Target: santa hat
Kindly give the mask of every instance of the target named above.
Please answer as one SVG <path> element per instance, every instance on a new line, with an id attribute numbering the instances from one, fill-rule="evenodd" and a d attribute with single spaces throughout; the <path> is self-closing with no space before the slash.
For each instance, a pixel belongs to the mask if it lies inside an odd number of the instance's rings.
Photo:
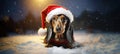
<path id="1" fill-rule="evenodd" d="M 46 27 L 45 22 L 48 22 L 48 24 L 54 15 L 63 14 L 69 18 L 70 19 L 70 23 L 72 23 L 74 19 L 73 18 L 73 14 L 71 13 L 72 12 L 67 9 L 61 6 L 55 5 L 50 5 L 42 11 L 41 15 L 41 19 L 42 21 L 41 20 L 42 26 L 43 27 L 38 30 L 38 34 L 42 35 L 46 35 L 47 30 Z"/>

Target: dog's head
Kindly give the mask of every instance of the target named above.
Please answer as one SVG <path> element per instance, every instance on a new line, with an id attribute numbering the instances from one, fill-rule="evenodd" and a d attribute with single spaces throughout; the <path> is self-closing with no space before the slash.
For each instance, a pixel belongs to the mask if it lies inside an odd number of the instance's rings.
<path id="1" fill-rule="evenodd" d="M 60 15 L 54 15 L 51 21 L 51 25 L 53 29 L 53 32 L 57 34 L 63 34 L 65 31 L 67 26 L 69 25 L 70 21 L 68 17 L 63 14 L 58 14 Z"/>

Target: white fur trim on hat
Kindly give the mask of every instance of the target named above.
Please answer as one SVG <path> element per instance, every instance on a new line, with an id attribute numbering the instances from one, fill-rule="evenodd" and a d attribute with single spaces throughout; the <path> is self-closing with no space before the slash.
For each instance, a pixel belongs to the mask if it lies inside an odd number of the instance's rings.
<path id="1" fill-rule="evenodd" d="M 70 22 L 73 22 L 74 18 L 73 20 L 73 13 L 72 15 L 71 11 L 68 10 L 63 8 L 57 8 L 53 10 L 48 13 L 46 17 L 46 22 L 47 20 L 48 24 L 54 15 L 63 14 L 67 16 L 70 20 Z"/>
<path id="2" fill-rule="evenodd" d="M 42 29 L 44 28 L 40 28 L 38 31 L 38 35 L 45 36 L 46 36 L 47 32 L 47 28 Z"/>

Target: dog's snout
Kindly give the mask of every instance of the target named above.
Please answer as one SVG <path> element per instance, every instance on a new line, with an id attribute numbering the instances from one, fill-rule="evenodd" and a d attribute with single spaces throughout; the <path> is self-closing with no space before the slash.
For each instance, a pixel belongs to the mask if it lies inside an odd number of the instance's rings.
<path id="1" fill-rule="evenodd" d="M 56 27 L 57 32 L 58 31 L 61 31 L 61 28 L 60 27 Z"/>

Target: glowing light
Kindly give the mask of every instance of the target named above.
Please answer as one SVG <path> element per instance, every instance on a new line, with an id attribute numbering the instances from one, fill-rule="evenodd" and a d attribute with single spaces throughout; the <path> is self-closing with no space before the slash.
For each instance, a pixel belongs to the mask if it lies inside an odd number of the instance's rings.
<path id="1" fill-rule="evenodd" d="M 48 5 L 53 3 L 55 1 L 53 0 L 26 0 L 23 2 L 24 4 L 23 3 L 24 7 L 30 11 L 36 12 L 40 12 L 40 10 L 41 10 L 47 6 Z"/>
<path id="2" fill-rule="evenodd" d="M 44 3 L 48 0 L 35 0 L 37 2 Z"/>
<path id="3" fill-rule="evenodd" d="M 50 5 L 48 4 L 53 4 L 57 1 L 53 0 L 24 0 L 23 3 L 23 7 L 28 11 L 32 13 L 33 13 L 34 16 L 39 17 L 41 12 L 45 7 L 46 9 L 46 6 Z"/>

